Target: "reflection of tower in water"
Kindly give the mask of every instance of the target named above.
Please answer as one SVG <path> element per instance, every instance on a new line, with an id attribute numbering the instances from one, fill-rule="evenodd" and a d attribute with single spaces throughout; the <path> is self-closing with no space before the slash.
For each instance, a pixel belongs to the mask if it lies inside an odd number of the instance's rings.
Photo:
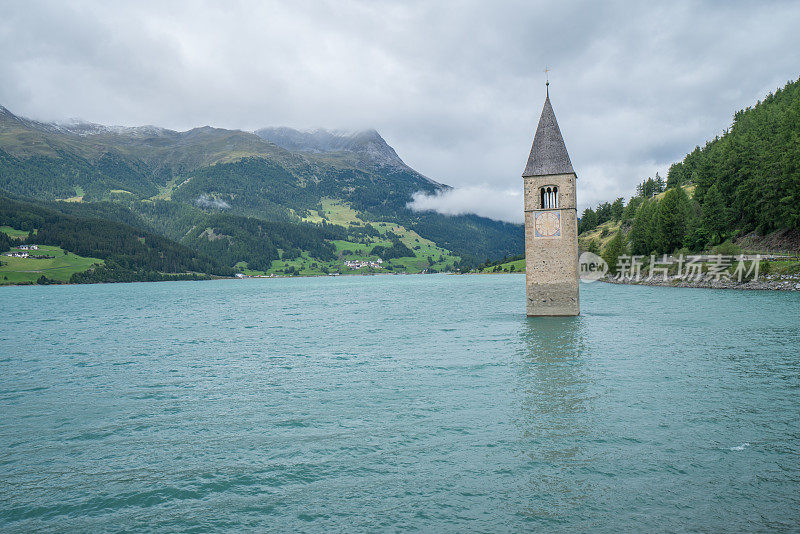
<path id="1" fill-rule="evenodd" d="M 584 504 L 592 490 L 582 473 L 594 467 L 592 459 L 586 455 L 584 444 L 590 439 L 589 382 L 584 366 L 581 318 L 543 318 L 526 322 L 522 335 L 522 351 L 519 366 L 516 400 L 518 405 L 516 421 L 520 431 L 519 452 L 530 475 L 520 490 L 527 493 L 521 513 L 539 518 L 556 520 Z"/>

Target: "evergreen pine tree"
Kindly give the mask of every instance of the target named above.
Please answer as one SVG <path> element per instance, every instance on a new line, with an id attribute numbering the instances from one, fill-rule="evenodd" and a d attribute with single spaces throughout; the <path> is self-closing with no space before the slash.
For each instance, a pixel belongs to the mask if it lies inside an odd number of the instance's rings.
<path id="1" fill-rule="evenodd" d="M 579 233 L 582 233 L 591 230 L 597 226 L 597 217 L 595 212 L 590 208 L 586 208 L 583 213 L 579 225 Z"/>
<path id="2" fill-rule="evenodd" d="M 655 184 L 655 193 L 658 194 L 665 191 L 666 187 L 666 183 L 662 177 L 660 176 L 658 172 L 656 173 Z"/>
<path id="3" fill-rule="evenodd" d="M 606 246 L 601 257 L 607 262 L 609 268 L 609 272 L 613 273 L 617 273 L 617 263 L 619 257 L 627 252 L 626 239 L 625 233 L 620 229 Z"/>
<path id="4" fill-rule="evenodd" d="M 713 184 L 706 192 L 702 206 L 702 228 L 711 236 L 713 244 L 724 241 L 727 232 L 729 227 L 729 209 L 725 201 L 716 184 Z"/>
<path id="5" fill-rule="evenodd" d="M 677 249 L 682 247 L 686 232 L 687 219 L 690 213 L 689 200 L 683 188 L 674 188 L 669 190 L 658 204 L 656 212 L 656 222 L 655 226 L 656 234 L 654 241 L 656 251 L 660 253 L 670 253 Z"/>
<path id="6" fill-rule="evenodd" d="M 627 221 L 632 220 L 635 218 L 637 210 L 641 205 L 644 199 L 640 196 L 633 196 L 628 202 L 623 213 L 622 220 Z"/>
<path id="7" fill-rule="evenodd" d="M 675 163 L 670 166 L 667 177 L 666 184 L 667 189 L 683 185 L 684 179 L 684 168 L 682 163 Z"/>
<path id="8" fill-rule="evenodd" d="M 653 211 L 655 206 L 655 202 L 645 200 L 637 209 L 630 234 L 630 239 L 632 246 L 632 253 L 636 255 L 648 255 L 653 248 L 653 242 L 651 234 L 651 229 L 653 217 Z"/>
<path id="9" fill-rule="evenodd" d="M 612 218 L 616 221 L 621 221 L 624 210 L 624 197 L 619 197 L 611 204 L 611 208 Z"/>

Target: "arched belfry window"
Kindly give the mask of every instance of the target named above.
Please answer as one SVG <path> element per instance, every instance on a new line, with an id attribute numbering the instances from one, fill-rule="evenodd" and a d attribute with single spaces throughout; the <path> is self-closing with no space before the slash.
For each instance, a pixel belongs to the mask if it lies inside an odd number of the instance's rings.
<path id="1" fill-rule="evenodd" d="M 541 209 L 557 209 L 559 204 L 558 199 L 558 190 L 557 186 L 544 186 L 540 190 Z"/>

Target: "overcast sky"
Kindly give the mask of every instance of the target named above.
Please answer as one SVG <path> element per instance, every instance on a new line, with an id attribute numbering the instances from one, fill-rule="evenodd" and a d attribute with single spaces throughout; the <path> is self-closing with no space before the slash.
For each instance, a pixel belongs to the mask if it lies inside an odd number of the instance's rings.
<path id="1" fill-rule="evenodd" d="M 444 199 L 421 199 L 427 206 L 451 213 L 468 211 L 509 220 L 521 220 L 521 176 L 544 99 L 544 67 L 550 66 L 551 99 L 577 175 L 579 208 L 632 193 L 637 182 L 660 171 L 731 124 L 732 114 L 800 75 L 800 2 L 665 2 L 654 8 L 651 2 L 503 2 L 469 1 L 193 2 L 37 2 L 0 0 L 0 103 L 15 113 L 46 121 L 79 118 L 106 124 L 129 125 L 152 124 L 182 130 L 204 125 L 250 130 L 279 125 L 301 128 L 377 129 L 407 163 L 430 178 L 461 189 Z"/>

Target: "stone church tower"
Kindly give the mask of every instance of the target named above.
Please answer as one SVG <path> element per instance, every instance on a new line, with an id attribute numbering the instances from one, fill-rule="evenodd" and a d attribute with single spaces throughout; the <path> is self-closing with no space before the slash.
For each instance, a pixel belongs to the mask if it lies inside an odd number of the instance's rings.
<path id="1" fill-rule="evenodd" d="M 534 138 L 527 165 L 523 173 L 524 191 L 527 316 L 573 316 L 579 314 L 577 216 L 576 193 L 576 177 L 549 99 L 549 81 L 548 92 Z"/>

